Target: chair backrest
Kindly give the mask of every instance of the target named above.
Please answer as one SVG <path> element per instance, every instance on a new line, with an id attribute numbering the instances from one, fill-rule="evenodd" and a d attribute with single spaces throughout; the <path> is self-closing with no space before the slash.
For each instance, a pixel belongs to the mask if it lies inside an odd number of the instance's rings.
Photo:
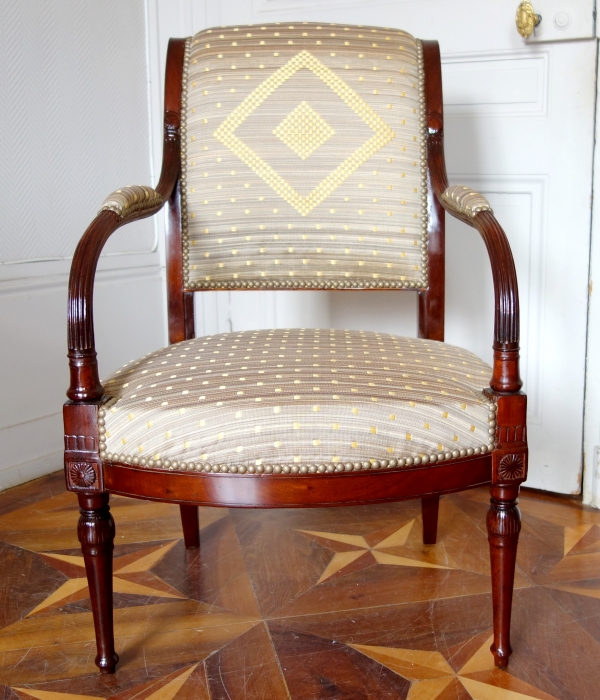
<path id="1" fill-rule="evenodd" d="M 428 285 L 427 246 L 427 186 L 425 93 L 422 43 L 405 32 L 394 29 L 309 23 L 277 24 L 206 29 L 187 41 L 182 92 L 182 208 L 183 248 L 188 257 L 184 270 L 185 289 L 286 288 L 388 288 L 425 289 Z"/>
<path id="2" fill-rule="evenodd" d="M 443 112 L 439 45 L 434 41 L 420 41 L 399 29 L 307 23 L 212 28 L 186 40 L 171 39 L 167 56 L 163 171 L 159 186 L 170 192 L 167 234 L 167 263 L 169 338 L 171 343 L 195 336 L 193 293 L 205 290 L 266 289 L 389 289 L 417 291 L 419 337 L 444 340 L 445 212 L 431 185 L 430 162 L 443 170 Z M 175 190 L 167 184 L 175 166 L 180 173 Z M 181 143 L 181 170 L 174 160 L 173 145 Z M 427 140 L 434 133 L 438 147 Z"/>

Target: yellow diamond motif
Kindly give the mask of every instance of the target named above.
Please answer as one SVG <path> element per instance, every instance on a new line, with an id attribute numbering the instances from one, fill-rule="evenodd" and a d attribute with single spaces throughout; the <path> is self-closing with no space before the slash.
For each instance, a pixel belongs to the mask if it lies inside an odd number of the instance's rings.
<path id="1" fill-rule="evenodd" d="M 395 137 L 395 133 L 379 115 L 349 86 L 330 69 L 308 51 L 301 51 L 275 72 L 246 97 L 221 124 L 216 130 L 213 135 L 234 153 L 278 194 L 302 215 L 306 216 L 340 186 L 345 180 L 378 151 Z M 358 148 L 342 163 L 320 182 L 310 194 L 303 196 L 298 192 L 265 161 L 235 134 L 237 128 L 271 95 L 297 72 L 304 68 L 309 69 L 320 79 L 373 130 L 374 135 Z"/>
<path id="2" fill-rule="evenodd" d="M 273 130 L 273 134 L 304 160 L 319 148 L 335 134 L 334 129 L 309 105 L 304 100 Z"/>

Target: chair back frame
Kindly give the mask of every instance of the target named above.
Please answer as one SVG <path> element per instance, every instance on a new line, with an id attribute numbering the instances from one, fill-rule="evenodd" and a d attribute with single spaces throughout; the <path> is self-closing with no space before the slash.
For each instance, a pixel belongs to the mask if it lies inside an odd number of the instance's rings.
<path id="1" fill-rule="evenodd" d="M 420 338 L 444 341 L 445 275 L 445 211 L 434 192 L 428 166 L 427 208 L 428 212 L 428 289 L 418 291 L 418 329 Z M 169 343 L 175 343 L 195 337 L 195 326 L 193 292 L 184 289 L 181 205 L 181 180 L 179 176 L 168 202 L 167 246 L 167 275 Z M 425 69 L 425 114 L 436 113 L 443 124 L 443 110 L 441 72 L 438 43 L 434 41 L 423 41 L 423 50 Z M 169 105 L 169 112 L 176 103 L 179 107 L 177 120 L 181 123 L 181 103 L 183 71 L 179 63 L 185 52 L 185 40 L 173 39 L 170 43 L 166 74 L 166 90 L 172 99 Z M 345 291 L 359 291 L 348 287 Z"/>

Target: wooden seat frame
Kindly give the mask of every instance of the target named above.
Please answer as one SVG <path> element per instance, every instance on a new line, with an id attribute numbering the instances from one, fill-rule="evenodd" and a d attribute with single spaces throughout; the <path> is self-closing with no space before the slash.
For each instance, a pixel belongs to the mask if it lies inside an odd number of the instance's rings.
<path id="1" fill-rule="evenodd" d="M 447 187 L 443 145 L 443 113 L 440 56 L 437 41 L 424 41 L 429 216 L 428 241 L 429 288 L 418 292 L 419 337 L 444 341 L 444 265 L 445 209 L 479 231 L 487 247 L 493 276 L 495 299 L 494 361 L 488 396 L 496 405 L 495 445 L 488 453 L 442 462 L 392 470 L 301 476 L 294 475 L 183 473 L 147 469 L 100 458 L 98 414 L 105 393 L 99 379 L 93 328 L 93 286 L 98 258 L 109 236 L 122 224 L 157 213 L 162 203 L 129 215 L 125 220 L 113 211 L 101 211 L 82 237 L 73 258 L 69 286 L 68 326 L 70 385 L 64 410 L 65 436 L 65 475 L 68 489 L 77 493 L 81 512 L 78 529 L 89 585 L 97 643 L 96 664 L 103 673 L 114 673 L 118 658 L 114 648 L 112 601 L 112 557 L 115 529 L 109 506 L 109 493 L 180 504 L 185 547 L 199 547 L 198 506 L 262 508 L 339 506 L 386 502 L 422 498 L 423 540 L 428 545 L 436 542 L 439 495 L 490 484 L 491 504 L 486 518 L 491 558 L 494 639 L 491 649 L 498 667 L 506 667 L 511 651 L 509 638 L 514 575 L 520 522 L 517 496 L 527 471 L 526 401 L 519 375 L 519 307 L 515 268 L 507 237 L 490 210 L 467 218 L 443 203 L 441 195 Z M 193 292 L 184 289 L 180 197 L 180 136 L 182 76 L 185 40 L 171 39 L 168 50 L 166 71 L 163 166 L 157 190 L 168 205 L 167 264 L 169 342 L 174 343 L 195 337 Z"/>

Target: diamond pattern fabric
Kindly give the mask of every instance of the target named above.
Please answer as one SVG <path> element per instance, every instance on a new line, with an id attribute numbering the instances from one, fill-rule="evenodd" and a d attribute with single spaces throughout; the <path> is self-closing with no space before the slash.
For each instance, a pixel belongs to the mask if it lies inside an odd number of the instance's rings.
<path id="1" fill-rule="evenodd" d="M 468 351 L 441 342 L 356 331 L 293 329 L 231 333 L 194 339 L 175 344 L 124 366 L 104 382 L 108 400 L 101 413 L 101 457 L 148 467 L 240 473 L 307 473 L 402 467 L 486 452 L 494 438 L 494 407 L 483 393 L 492 372 L 489 366 Z"/>
<path id="2" fill-rule="evenodd" d="M 219 28 L 202 31 L 188 41 L 183 82 L 182 206 L 186 288 L 293 287 L 373 287 L 418 288 L 427 287 L 427 196 L 422 51 L 421 44 L 406 32 L 365 27 L 302 23 Z"/>
<path id="3" fill-rule="evenodd" d="M 279 138 L 304 160 L 308 157 L 336 133 L 320 115 L 305 102 L 303 102 L 286 117 L 273 132 Z"/>

